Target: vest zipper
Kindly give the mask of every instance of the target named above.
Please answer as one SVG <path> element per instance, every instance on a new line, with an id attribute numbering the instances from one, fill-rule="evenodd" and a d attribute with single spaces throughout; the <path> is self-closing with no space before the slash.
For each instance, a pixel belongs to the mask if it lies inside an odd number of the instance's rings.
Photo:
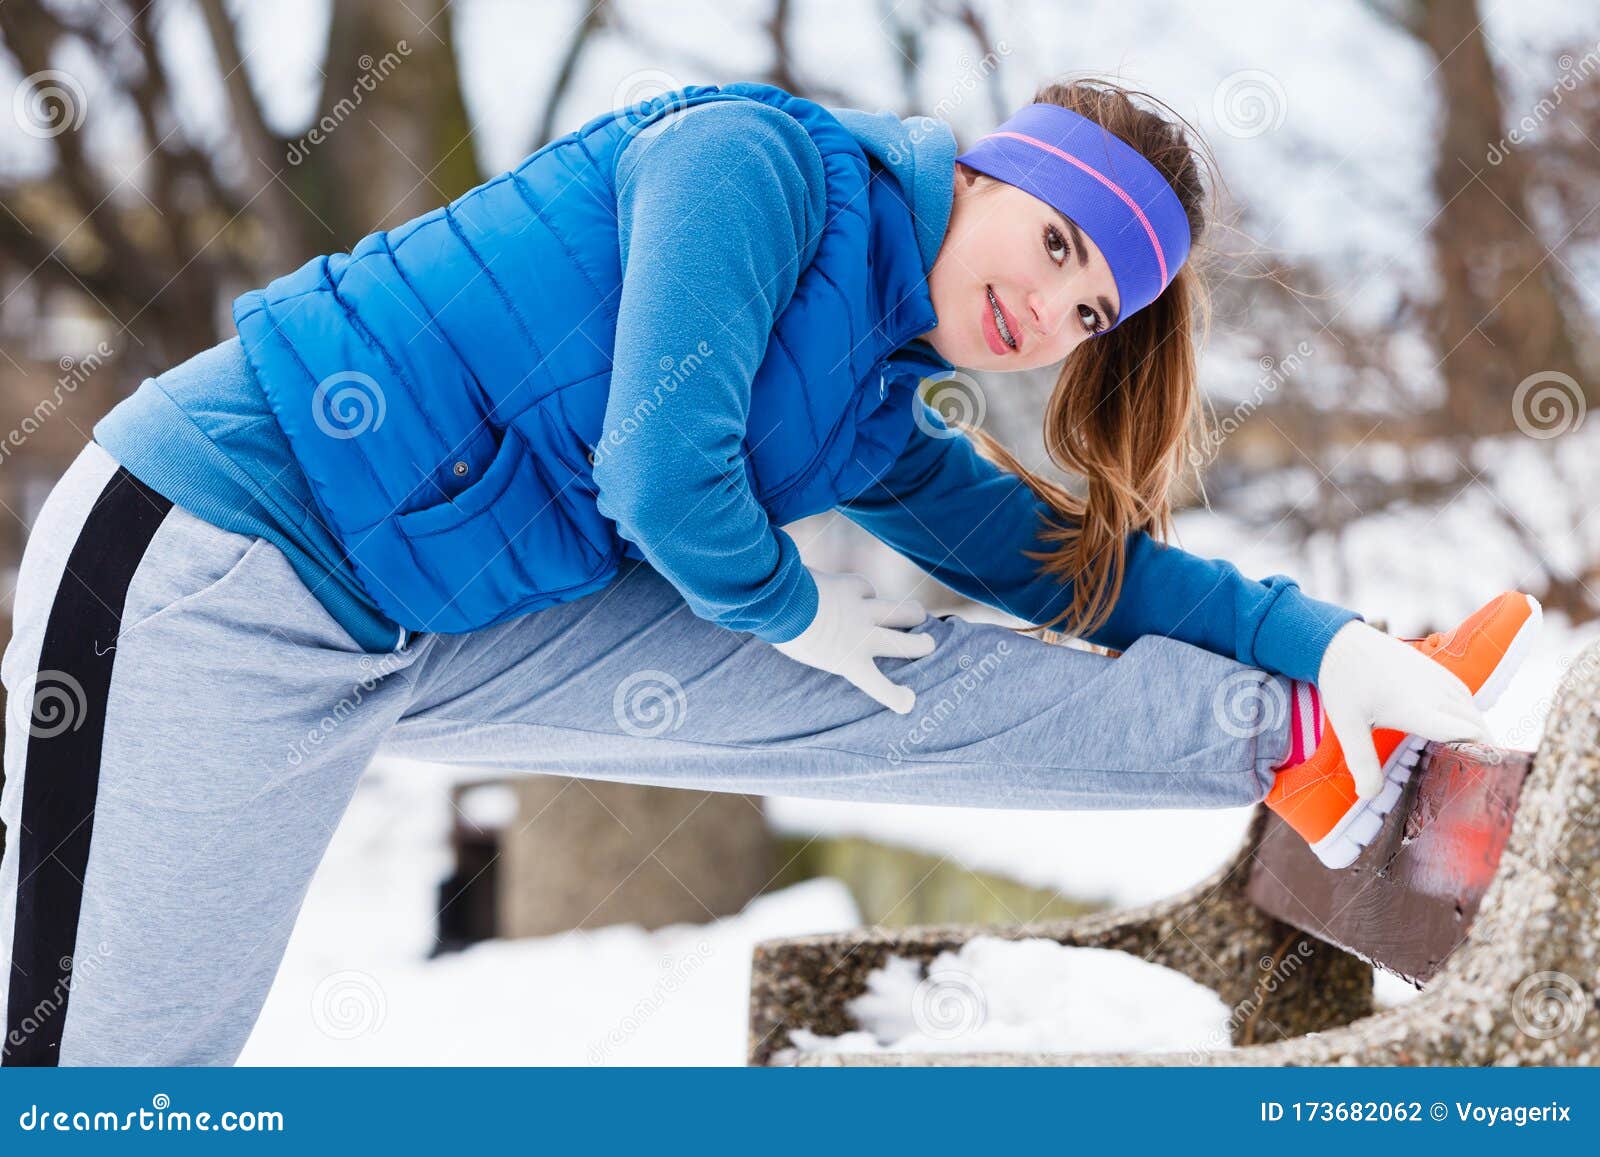
<path id="1" fill-rule="evenodd" d="M 780 489 L 764 495 L 757 496 L 760 503 L 774 503 L 804 482 L 810 481 L 815 467 L 825 454 L 838 430 L 837 425 L 809 461 Z M 910 332 L 899 335 L 889 343 L 887 350 L 891 353 L 930 328 L 932 323 L 925 324 L 920 322 L 907 328 Z M 880 377 L 880 400 L 886 398 L 887 392 L 886 378 L 888 365 L 888 354 L 877 360 Z"/>

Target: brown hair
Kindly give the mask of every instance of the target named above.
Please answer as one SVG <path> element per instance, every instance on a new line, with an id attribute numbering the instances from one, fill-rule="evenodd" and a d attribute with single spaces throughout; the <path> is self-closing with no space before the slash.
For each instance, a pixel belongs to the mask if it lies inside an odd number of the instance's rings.
<path id="1" fill-rule="evenodd" d="M 1127 535 L 1140 529 L 1163 541 L 1172 531 L 1171 490 L 1186 461 L 1199 461 L 1198 447 L 1206 434 L 1198 384 L 1196 324 L 1202 343 L 1210 320 L 1209 294 L 1196 260 L 1208 218 L 1201 176 L 1202 155 L 1189 142 L 1187 121 L 1150 95 L 1098 79 L 1049 84 L 1039 90 L 1033 102 L 1056 104 L 1077 112 L 1139 150 L 1167 179 L 1185 208 L 1191 230 L 1191 255 L 1159 297 L 1106 334 L 1083 341 L 1063 363 L 1044 415 L 1044 442 L 1054 464 L 1087 479 L 1087 496 L 1080 500 L 1061 485 L 1031 471 L 989 433 L 967 427 L 981 454 L 1022 479 L 1052 510 L 1040 537 L 1056 545 L 1052 550 L 1023 552 L 1043 562 L 1040 571 L 1074 583 L 1072 603 L 1058 616 L 1042 626 L 1083 637 L 1101 626 L 1114 608 L 1124 577 Z M 1168 117 L 1134 102 L 1137 97 L 1166 112 Z"/>

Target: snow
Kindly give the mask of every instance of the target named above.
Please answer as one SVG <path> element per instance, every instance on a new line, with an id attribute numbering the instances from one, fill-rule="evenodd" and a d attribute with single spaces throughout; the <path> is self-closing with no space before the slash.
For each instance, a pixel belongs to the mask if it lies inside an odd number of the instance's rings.
<path id="1" fill-rule="evenodd" d="M 1231 1047 L 1230 1011 L 1217 994 L 1179 973 L 1122 951 L 1061 945 L 1046 939 L 1007 940 L 983 935 L 935 958 L 925 969 L 918 961 L 893 956 L 867 977 L 867 991 L 848 1005 L 861 1029 L 834 1038 L 803 1030 L 791 1034 L 794 1047 L 779 1056 L 789 1063 L 804 1053 L 907 1052 L 1192 1052 L 1196 1054 Z"/>
<path id="2" fill-rule="evenodd" d="M 754 943 L 769 938 L 850 929 L 861 920 L 844 884 L 830 879 L 811 880 L 758 898 L 739 915 L 705 925 L 677 925 L 649 932 L 628 924 L 527 940 L 487 942 L 435 959 L 432 921 L 437 883 L 448 870 L 449 788 L 459 773 L 430 765 L 384 760 L 368 771 L 317 873 L 273 989 L 239 1063 L 247 1065 L 742 1065 L 745 1058 L 749 961 Z"/>
<path id="3" fill-rule="evenodd" d="M 457 805 L 463 818 L 469 825 L 484 831 L 494 831 L 504 829 L 515 817 L 518 805 L 515 791 L 507 783 L 495 782 L 465 788 L 458 797 Z"/>
<path id="4" fill-rule="evenodd" d="M 457 773 L 383 760 L 364 779 L 316 877 L 245 1063 L 741 1063 L 749 945 L 764 937 L 853 927 L 860 919 L 842 884 L 820 880 L 760 898 L 736 918 L 648 933 L 631 926 L 478 947 L 432 959 L 435 887 L 448 872 L 449 788 Z M 967 85 L 984 47 L 998 55 L 1005 104 L 1025 103 L 1038 81 L 1086 72 L 1108 73 L 1161 97 L 1200 129 L 1243 208 L 1250 244 L 1309 262 L 1346 318 L 1380 328 L 1401 294 L 1428 299 L 1431 263 L 1417 260 L 1417 239 L 1436 207 L 1429 178 L 1438 124 L 1427 53 L 1361 0 L 1302 7 L 1291 20 L 1267 0 L 1215 10 L 1168 1 L 1082 4 L 1069 20 L 1048 0 L 976 7 L 992 42 L 979 47 L 948 26 L 927 37 L 915 96 L 922 110 L 943 109 L 965 142 L 994 123 L 989 91 Z M 1292 543 L 1287 529 L 1201 509 L 1179 515 L 1177 546 L 1234 562 L 1247 575 L 1293 574 L 1308 593 L 1384 618 L 1394 634 L 1447 627 L 1498 590 L 1526 585 L 1548 565 L 1569 574 L 1596 557 L 1600 524 L 1588 518 L 1600 453 L 1600 423 L 1554 439 L 1514 436 L 1473 446 L 1470 465 L 1482 474 L 1442 505 L 1366 514 L 1341 538 Z M 771 799 L 767 812 L 780 832 L 855 835 L 916 849 L 1082 899 L 1123 906 L 1150 902 L 1193 885 L 1231 857 L 1251 810 L 1061 813 L 918 807 Z M 558 132 L 576 127 L 626 94 L 760 75 L 769 63 L 762 0 L 666 6 L 619 0 L 554 120 Z M 490 172 L 525 156 L 571 30 L 589 1 L 530 6 L 513 0 L 465 0 L 454 11 L 475 148 Z M 1103 1027 L 1100 1012 L 1148 974 L 1056 945 L 977 947 L 955 967 L 987 978 L 985 1034 L 1037 1034 L 1024 1047 L 1081 1046 Z M 864 108 L 905 105 L 898 55 L 883 28 L 921 20 L 920 7 L 803 0 L 794 5 L 795 72 Z M 294 135 L 316 113 L 328 0 L 287 0 L 272 11 L 235 3 L 250 74 L 273 126 Z M 1561 71 L 1560 52 L 1594 43 L 1583 4 L 1490 1 L 1482 14 L 1513 122 L 1550 92 Z M 1600 632 L 1548 609 L 1536 649 L 1488 719 L 1506 745 L 1536 747 L 1560 675 Z M 160 9 L 161 47 L 187 128 L 205 142 L 226 136 L 221 86 L 196 6 L 182 0 Z M 790 528 L 811 563 L 869 573 L 885 595 L 915 594 L 937 612 L 955 606 L 910 564 L 837 519 Z M 1276 339 L 1247 324 L 1215 333 L 1202 372 L 1219 412 L 1255 386 L 1258 355 Z M 132 138 L 126 111 L 108 107 L 100 64 L 71 53 L 56 63 L 82 83 L 94 146 L 132 177 L 142 159 L 115 146 Z M 872 1046 L 919 1047 L 903 1013 L 919 982 L 899 963 L 884 974 L 870 1017 Z M 1403 453 L 1380 434 L 1342 466 L 1391 478 L 1425 464 L 1444 477 L 1458 467 L 1448 449 Z M 1412 332 L 1388 346 L 1391 368 L 1420 392 L 1436 384 L 1435 353 Z M 1361 391 L 1328 357 L 1306 368 L 1301 393 L 1349 404 Z M 1021 392 L 994 391 L 993 416 L 1011 406 L 1024 452 L 1038 443 L 1036 409 Z M 510 793 L 484 787 L 462 801 L 467 820 L 492 827 L 506 816 Z M 1299 474 L 1251 479 L 1263 503 L 1306 493 L 1316 477 L 1308 460 Z M 16 130 L 0 135 L 0 152 L 19 173 L 40 162 L 41 143 Z M 1379 1004 L 1409 1000 L 1415 990 L 1380 973 Z M 1128 1047 L 1141 1015 L 1134 1007 L 1117 1026 L 1116 1046 Z M 1566 249 L 1562 259 L 1578 271 L 1593 268 L 1593 254 Z M 1036 1024 L 1015 1011 L 1023 996 L 1038 1000 Z M 0 59 L 0 82 L 16 87 L 15 65 Z M 1006 621 L 994 612 L 964 607 L 968 617 Z"/>
<path id="5" fill-rule="evenodd" d="M 1154 901 L 1193 884 L 1226 861 L 1236 849 L 1249 822 L 1250 809 L 1063 812 L 995 810 L 773 798 L 768 800 L 768 820 L 780 831 L 796 835 L 858 836 L 941 856 L 970 869 L 1000 874 L 1071 897 L 1120 907 Z"/>

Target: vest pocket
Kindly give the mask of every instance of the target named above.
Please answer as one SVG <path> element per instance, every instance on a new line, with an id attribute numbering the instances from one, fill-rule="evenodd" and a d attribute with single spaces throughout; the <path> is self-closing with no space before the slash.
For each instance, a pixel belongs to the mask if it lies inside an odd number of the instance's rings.
<path id="1" fill-rule="evenodd" d="M 489 624 L 530 603 L 590 583 L 610 562 L 581 530 L 568 506 L 585 498 L 575 487 L 558 488 L 534 460 L 534 452 L 514 427 L 503 431 L 501 444 L 480 477 L 449 500 L 396 516 L 395 525 L 407 540 L 440 605 L 448 608 L 444 617 L 475 627 Z"/>

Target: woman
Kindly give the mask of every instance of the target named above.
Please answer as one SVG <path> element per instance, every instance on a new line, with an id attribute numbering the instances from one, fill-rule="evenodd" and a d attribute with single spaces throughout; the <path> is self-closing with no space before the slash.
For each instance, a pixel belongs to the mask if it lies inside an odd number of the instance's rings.
<path id="1" fill-rule="evenodd" d="M 1527 645 L 1538 607 L 1509 591 L 1447 637 L 1398 641 L 1277 574 L 1263 582 L 1158 543 L 1196 404 L 1192 246 L 1205 227 L 1198 162 L 1182 128 L 1110 84 L 1056 84 L 960 158 L 945 125 L 822 107 L 765 85 L 692 88 L 598 118 L 449 206 L 306 266 L 235 302 L 236 337 L 147 382 L 103 421 L 42 510 L 23 561 L 4 679 L 9 692 L 0 929 L 9 969 L 5 1063 L 229 1063 L 240 1051 L 265 998 L 311 875 L 363 769 L 378 749 L 482 767 L 751 793 L 1025 808 L 1275 805 L 1333 865 L 1350 860 L 1390 806 L 1422 740 L 1486 736 L 1479 710 Z M 1113 658 L 878 599 L 864 579 L 807 569 L 782 524 L 836 507 L 961 594 L 1123 652 Z M 1051 452 L 1089 482 L 1085 502 L 1033 476 L 991 442 L 950 429 L 916 394 L 919 381 L 955 367 L 999 371 L 1063 363 L 1044 421 Z"/>

